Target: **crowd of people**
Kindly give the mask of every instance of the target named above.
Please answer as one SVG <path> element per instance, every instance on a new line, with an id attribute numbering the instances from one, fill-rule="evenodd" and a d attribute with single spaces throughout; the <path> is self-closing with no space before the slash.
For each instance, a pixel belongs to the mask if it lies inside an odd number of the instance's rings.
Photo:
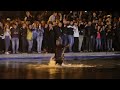
<path id="1" fill-rule="evenodd" d="M 27 11 L 25 16 L 23 20 L 22 19 L 18 17 L 14 19 L 7 18 L 0 21 L 0 52 L 3 53 L 7 54 L 12 53 L 35 53 L 33 52 L 42 53 L 55 53 L 56 41 L 59 38 L 64 46 L 69 45 L 68 51 L 67 49 L 66 52 L 86 52 L 115 51 L 119 51 L 120 49 L 120 17 L 112 17 L 112 14 L 108 14 L 102 11 L 88 11 L 90 12 L 84 11 L 78 11 L 80 12 L 74 11 L 75 12 L 71 11 L 69 13 L 59 12 L 53 12 L 52 15 L 46 17 L 47 13 L 45 16 L 46 11 L 44 14 L 39 15 L 36 17 L 33 15 L 28 11 Z"/>

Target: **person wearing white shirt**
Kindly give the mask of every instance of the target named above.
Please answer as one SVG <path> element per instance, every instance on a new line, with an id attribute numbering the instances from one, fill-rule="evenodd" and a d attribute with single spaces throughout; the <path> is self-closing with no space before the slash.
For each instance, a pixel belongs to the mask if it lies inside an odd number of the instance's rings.
<path id="1" fill-rule="evenodd" d="M 5 43 L 5 54 L 9 54 L 8 50 L 10 46 L 11 34 L 10 29 L 8 24 L 6 24 L 4 29 L 4 33 Z"/>
<path id="2" fill-rule="evenodd" d="M 74 52 L 78 52 L 79 51 L 78 46 L 79 48 L 79 35 L 78 24 L 79 23 L 75 22 L 73 27 L 74 35 L 73 33 L 74 39 L 74 43 L 73 48 Z"/>

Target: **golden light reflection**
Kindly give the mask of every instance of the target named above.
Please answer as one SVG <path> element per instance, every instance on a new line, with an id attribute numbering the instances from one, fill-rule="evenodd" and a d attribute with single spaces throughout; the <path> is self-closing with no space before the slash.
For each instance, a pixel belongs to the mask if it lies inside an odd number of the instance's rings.
<path id="1" fill-rule="evenodd" d="M 31 68 L 29 67 L 37 69 L 44 68 L 73 68 L 82 67 L 80 68 L 89 67 L 96 67 L 96 65 L 92 65 L 78 64 L 64 64 L 61 66 L 52 64 L 54 65 L 51 64 L 51 65 L 38 64 L 34 65 L 36 64 L 30 64 L 29 63 L 28 68 Z"/>

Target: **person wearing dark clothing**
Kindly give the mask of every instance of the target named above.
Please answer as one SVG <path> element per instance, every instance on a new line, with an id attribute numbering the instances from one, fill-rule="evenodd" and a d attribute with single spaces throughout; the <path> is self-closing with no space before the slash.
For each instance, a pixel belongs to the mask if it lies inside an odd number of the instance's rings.
<path id="1" fill-rule="evenodd" d="M 112 44 L 113 34 L 110 24 L 107 30 L 107 47 L 108 51 L 112 51 L 112 47 L 113 49 Z"/>
<path id="2" fill-rule="evenodd" d="M 92 44 L 93 38 L 94 37 L 90 35 L 92 35 L 92 29 L 91 22 L 88 22 L 88 26 L 85 27 L 85 33 L 86 41 L 85 50 L 88 51 L 92 51 L 92 48 L 90 48 L 94 46 Z"/>
<path id="3" fill-rule="evenodd" d="M 28 12 L 27 10 L 26 15 L 24 19 L 26 21 L 30 21 L 28 22 L 33 23 L 34 19 L 33 21 L 33 16 L 31 15 L 29 11 Z"/>
<path id="4" fill-rule="evenodd" d="M 118 39 L 118 43 L 120 47 L 120 18 L 119 16 L 119 21 L 117 22 L 116 29 L 117 34 L 116 35 Z M 118 48 L 119 49 L 120 51 L 120 48 Z"/>
<path id="5" fill-rule="evenodd" d="M 90 51 L 95 51 L 95 40 L 96 34 L 96 30 L 94 25 L 91 25 L 90 36 Z"/>
<path id="6" fill-rule="evenodd" d="M 5 46 L 4 43 L 4 39 L 3 38 L 4 32 L 2 23 L 1 22 L 0 29 L 0 52 L 3 52 L 5 47 L 3 46 Z M 2 25 L 2 26 L 1 27 L 1 25 Z"/>
<path id="7" fill-rule="evenodd" d="M 13 54 L 16 53 L 18 53 L 19 45 L 19 27 L 18 29 L 16 24 L 14 24 L 12 29 L 11 30 L 12 43 L 12 48 Z"/>
<path id="8" fill-rule="evenodd" d="M 73 19 L 73 12 L 71 10 L 70 12 L 67 16 L 67 20 L 70 21 L 74 20 Z"/>
<path id="9" fill-rule="evenodd" d="M 55 39 L 58 40 L 56 39 L 62 36 L 62 23 L 59 23 L 58 26 L 54 26 L 53 28 L 55 33 Z"/>
<path id="10" fill-rule="evenodd" d="M 54 59 L 55 59 L 56 64 L 61 65 L 62 65 L 62 64 L 64 60 L 64 52 L 69 45 L 63 46 L 62 43 L 61 38 L 58 38 L 56 41 L 56 46 Z"/>
<path id="11" fill-rule="evenodd" d="M 51 53 L 55 52 L 55 34 L 53 29 L 52 24 L 49 24 L 49 28 L 48 37 L 48 52 Z"/>
<path id="12" fill-rule="evenodd" d="M 65 47 L 68 43 L 68 39 L 67 30 L 67 25 L 65 23 L 64 26 L 62 28 L 62 43 Z"/>
<path id="13" fill-rule="evenodd" d="M 102 30 L 100 34 L 101 34 L 101 47 L 102 51 L 106 51 L 106 46 L 107 48 L 106 43 L 106 33 L 105 26 L 102 26 Z"/>
<path id="14" fill-rule="evenodd" d="M 115 51 L 119 50 L 119 44 L 120 46 L 119 42 L 118 38 L 119 40 L 118 35 L 116 24 L 114 24 L 112 30 L 113 28 L 114 35 L 113 42 L 113 46 Z"/>
<path id="15" fill-rule="evenodd" d="M 46 24 L 44 30 L 43 39 L 43 43 L 42 47 L 43 45 L 43 50 L 44 52 L 48 52 L 48 44 L 49 46 L 48 40 L 49 36 L 48 38 L 49 29 L 47 24 Z"/>
<path id="16" fill-rule="evenodd" d="M 61 65 L 62 65 L 64 57 L 63 54 L 63 45 L 59 43 L 61 42 L 58 40 L 57 39 L 56 44 L 55 57 L 56 64 Z"/>
<path id="17" fill-rule="evenodd" d="M 27 31 L 26 24 L 23 24 L 22 28 L 20 30 L 20 35 L 21 41 L 22 51 L 24 54 L 27 50 Z"/>
<path id="18" fill-rule="evenodd" d="M 95 51 L 96 46 L 95 48 L 95 46 L 96 42 L 95 44 L 96 40 L 95 41 L 96 37 L 96 33 L 97 33 L 95 20 L 93 20 L 93 22 L 91 26 L 92 26 L 91 35 L 91 43 L 92 43 L 91 47 L 92 51 Z"/>

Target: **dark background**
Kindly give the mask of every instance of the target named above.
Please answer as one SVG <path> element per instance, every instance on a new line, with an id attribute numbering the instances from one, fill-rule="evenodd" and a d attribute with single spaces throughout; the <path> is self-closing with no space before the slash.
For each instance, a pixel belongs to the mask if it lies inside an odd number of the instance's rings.
<path id="1" fill-rule="evenodd" d="M 14 17 L 12 18 L 16 17 L 20 17 L 21 18 L 25 16 L 25 12 L 27 11 L 0 11 L 0 17 L 6 17 L 4 18 L 9 17 L 11 18 Z M 118 17 L 120 15 L 120 11 L 105 11 L 109 14 L 110 13 L 112 13 L 113 17 L 116 16 L 114 17 Z M 32 11 L 30 12 L 34 15 L 39 13 L 39 14 L 43 12 L 44 11 Z M 63 12 L 67 12 L 69 11 L 65 11 Z"/>

